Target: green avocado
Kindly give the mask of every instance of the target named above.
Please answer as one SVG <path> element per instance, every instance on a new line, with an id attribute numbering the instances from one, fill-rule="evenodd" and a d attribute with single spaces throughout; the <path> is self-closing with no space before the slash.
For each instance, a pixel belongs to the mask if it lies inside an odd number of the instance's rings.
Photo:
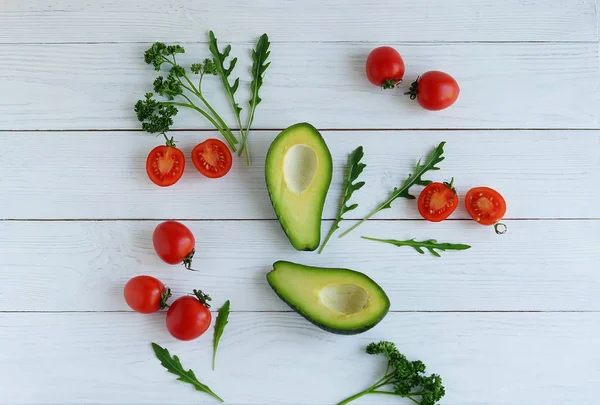
<path id="1" fill-rule="evenodd" d="M 332 178 L 333 164 L 330 152 L 324 140 L 316 128 L 307 123 L 300 123 L 291 126 L 280 133 L 272 143 L 266 156 L 265 171 L 266 183 L 272 205 L 282 227 L 294 248 L 300 251 L 313 251 L 320 245 L 321 218 L 326 197 Z"/>
<path id="2" fill-rule="evenodd" d="M 279 297 L 294 310 L 318 327 L 332 333 L 347 335 L 359 334 L 372 328 L 382 320 L 388 312 L 390 305 L 389 298 L 381 287 L 365 274 L 352 270 L 340 268 L 327 268 L 306 266 L 286 261 L 276 261 L 273 266 L 273 270 L 267 274 L 267 281 Z"/>

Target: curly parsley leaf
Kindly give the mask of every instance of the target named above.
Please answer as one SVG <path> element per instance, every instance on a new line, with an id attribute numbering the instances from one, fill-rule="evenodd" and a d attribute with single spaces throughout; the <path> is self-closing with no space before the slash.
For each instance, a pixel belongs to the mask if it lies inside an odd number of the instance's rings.
<path id="1" fill-rule="evenodd" d="M 365 182 L 355 182 L 363 171 L 366 166 L 367 165 L 360 162 L 364 155 L 363 148 L 364 147 L 360 146 L 349 155 L 346 178 L 344 184 L 344 192 L 341 205 L 336 218 L 319 251 L 320 254 L 328 242 L 337 229 L 339 229 L 339 224 L 343 219 L 344 214 L 358 207 L 358 204 L 347 205 L 354 192 L 365 186 Z"/>
<path id="2" fill-rule="evenodd" d="M 221 402 L 225 402 L 207 386 L 199 381 L 192 370 L 185 370 L 182 365 L 177 355 L 171 356 L 168 350 L 155 343 L 151 343 L 156 357 L 160 360 L 161 364 L 166 370 L 175 375 L 178 376 L 177 380 L 190 384 L 198 391 L 205 392 Z"/>
<path id="3" fill-rule="evenodd" d="M 382 355 L 386 357 L 387 361 L 387 368 L 384 376 L 370 387 L 338 403 L 337 405 L 345 405 L 363 396 L 370 394 L 380 394 L 393 395 L 409 399 L 413 402 L 419 405 L 434 405 L 439 402 L 445 394 L 445 389 L 442 383 L 441 377 L 437 374 L 425 375 L 426 367 L 424 363 L 418 360 L 414 361 L 409 361 L 404 355 L 399 352 L 394 343 L 385 341 L 377 343 L 372 343 L 367 346 L 366 352 L 371 355 Z"/>
<path id="4" fill-rule="evenodd" d="M 213 354 L 212 365 L 213 371 L 215 368 L 216 355 L 217 351 L 219 342 L 223 334 L 225 326 L 228 324 L 228 319 L 230 311 L 230 302 L 228 299 L 220 309 L 219 309 L 216 321 L 215 322 L 213 340 Z"/>
<path id="5" fill-rule="evenodd" d="M 391 239 L 381 239 L 362 236 L 363 239 L 391 244 L 399 247 L 406 246 L 411 247 L 421 254 L 425 254 L 424 248 L 427 250 L 433 255 L 437 257 L 441 257 L 437 250 L 445 251 L 450 250 L 466 250 L 472 247 L 469 245 L 463 244 L 443 243 L 439 243 L 436 239 L 431 239 L 423 241 L 415 241 L 415 239 L 403 240 L 403 241 Z"/>
<path id="6" fill-rule="evenodd" d="M 414 171 L 403 183 L 399 188 L 394 188 L 387 200 L 381 204 L 364 218 L 349 229 L 341 234 L 340 237 L 345 236 L 379 212 L 384 209 L 391 208 L 391 203 L 396 199 L 400 197 L 411 199 L 415 199 L 415 197 L 408 192 L 413 185 L 421 185 L 425 186 L 431 183 L 431 181 L 422 179 L 423 175 L 429 171 L 433 171 L 441 169 L 437 165 L 445 159 L 443 156 L 443 148 L 446 142 L 441 142 L 430 154 L 423 164 L 420 159 L 416 165 Z"/>
<path id="7" fill-rule="evenodd" d="M 173 118 L 179 111 L 172 105 L 166 105 L 154 100 L 154 93 L 146 93 L 145 98 L 136 102 L 134 109 L 138 119 L 142 124 L 142 129 L 148 133 L 157 134 L 162 134 L 167 141 L 167 146 L 175 146 L 173 138 L 169 139 L 166 135 L 171 125 L 173 125 Z"/>

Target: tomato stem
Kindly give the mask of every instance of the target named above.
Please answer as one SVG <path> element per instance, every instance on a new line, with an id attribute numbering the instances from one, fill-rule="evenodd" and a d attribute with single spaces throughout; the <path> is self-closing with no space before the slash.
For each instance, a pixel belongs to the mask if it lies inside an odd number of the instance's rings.
<path id="1" fill-rule="evenodd" d="M 507 228 L 506 224 L 502 223 L 499 222 L 494 225 L 494 229 L 496 234 L 501 235 L 506 233 L 507 232 Z"/>
<path id="2" fill-rule="evenodd" d="M 169 139 L 164 131 L 162 134 L 164 137 L 166 141 L 166 146 L 170 147 L 174 147 L 176 146 L 174 140 L 174 138 L 172 137 Z"/>
<path id="3" fill-rule="evenodd" d="M 456 190 L 453 186 L 454 178 L 452 177 L 450 182 L 444 182 L 443 184 L 445 185 L 453 191 L 455 196 L 457 194 Z"/>
<path id="4" fill-rule="evenodd" d="M 182 263 L 187 270 L 194 270 L 191 268 L 192 262 L 192 260 L 195 253 L 195 249 L 194 249 L 183 259 Z"/>
<path id="5" fill-rule="evenodd" d="M 404 93 L 406 95 L 410 95 L 410 99 L 414 101 L 417 97 L 418 93 L 418 80 L 420 76 L 418 76 L 416 80 L 413 82 L 412 83 L 409 89 L 409 91 Z"/>
<path id="6" fill-rule="evenodd" d="M 386 89 L 393 89 L 397 87 L 398 85 L 402 83 L 402 79 L 398 79 L 392 78 L 386 80 L 381 84 L 381 88 L 385 90 Z"/>
<path id="7" fill-rule="evenodd" d="M 193 292 L 197 299 L 208 308 L 210 308 L 210 304 L 208 304 L 208 301 L 211 301 L 212 299 L 210 296 L 204 293 L 200 290 L 198 290 L 194 289 Z"/>
<path id="8" fill-rule="evenodd" d="M 169 307 L 169 306 L 167 302 L 171 297 L 172 295 L 171 291 L 169 287 L 166 287 L 166 288 L 165 292 L 161 295 L 160 308 L 160 309 L 164 309 Z"/>

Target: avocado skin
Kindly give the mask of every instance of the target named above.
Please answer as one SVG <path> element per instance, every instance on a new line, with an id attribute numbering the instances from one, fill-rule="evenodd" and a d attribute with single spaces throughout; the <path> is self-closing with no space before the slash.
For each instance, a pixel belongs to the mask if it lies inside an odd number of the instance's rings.
<path id="1" fill-rule="evenodd" d="M 309 317 L 298 308 L 288 302 L 286 298 L 279 294 L 275 286 L 271 282 L 269 278 L 269 274 L 274 271 L 278 263 L 291 263 L 286 261 L 278 261 L 273 264 L 273 270 L 267 273 L 266 277 L 269 284 L 277 296 L 293 310 L 314 325 L 323 330 L 334 334 L 350 336 L 360 334 L 371 329 L 381 322 L 389 312 L 390 302 L 386 294 L 383 295 L 386 299 L 386 309 L 382 313 L 380 317 L 360 327 L 352 329 L 347 329 L 331 328 Z M 360 273 L 372 282 L 376 284 L 375 281 L 363 273 Z M 350 272 L 359 273 L 357 271 L 349 269 L 342 269 Z"/>
<path id="2" fill-rule="evenodd" d="M 320 133 L 312 124 L 305 122 L 299 122 L 286 128 L 280 132 L 270 145 L 265 158 L 265 178 L 267 175 L 267 171 L 269 170 L 268 159 L 271 152 L 279 137 L 284 133 L 297 127 L 308 127 L 315 135 L 319 137 L 327 152 L 327 159 L 330 165 L 333 166 L 333 159 L 325 141 Z M 314 251 L 319 247 L 321 239 L 321 231 L 320 227 L 316 230 L 318 237 L 314 244 L 297 244 L 287 228 L 283 225 L 280 213 L 277 209 L 274 209 L 279 224 L 294 248 L 298 251 Z M 333 175 L 333 172 L 325 173 L 326 182 L 323 200 L 324 201 L 330 186 Z M 278 202 L 273 199 L 273 196 L 267 185 L 269 197 L 271 204 L 274 208 L 278 205 Z M 324 202 L 317 213 L 318 217 L 321 218 L 324 207 Z"/>

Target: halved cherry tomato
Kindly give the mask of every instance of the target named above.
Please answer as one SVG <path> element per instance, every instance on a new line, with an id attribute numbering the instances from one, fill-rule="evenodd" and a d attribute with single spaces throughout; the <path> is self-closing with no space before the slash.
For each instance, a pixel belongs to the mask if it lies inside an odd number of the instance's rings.
<path id="1" fill-rule="evenodd" d="M 506 211 L 506 202 L 500 193 L 488 187 L 476 187 L 468 191 L 465 197 L 466 208 L 470 216 L 481 225 L 495 225 L 502 219 Z"/>
<path id="2" fill-rule="evenodd" d="M 176 183 L 182 176 L 185 166 L 185 157 L 181 150 L 174 146 L 162 145 L 154 148 L 149 154 L 146 161 L 146 168 L 147 174 L 151 181 L 155 184 L 162 187 L 170 186 Z"/>
<path id="3" fill-rule="evenodd" d="M 440 71 L 428 71 L 419 77 L 416 81 L 412 83 L 410 89 L 404 94 L 409 94 L 412 101 L 416 98 L 421 107 L 428 110 L 442 110 L 452 105 L 457 99 L 459 95 L 460 89 L 458 84 L 454 78 L 448 74 Z"/>
<path id="4" fill-rule="evenodd" d="M 366 63 L 366 74 L 368 79 L 371 83 L 384 89 L 391 89 L 401 82 L 405 72 L 405 66 L 402 58 L 398 52 L 393 48 L 388 46 L 382 46 L 372 50 L 368 56 Z"/>
<path id="5" fill-rule="evenodd" d="M 451 181 L 449 184 L 436 182 L 430 184 L 423 189 L 418 198 L 418 209 L 423 218 L 432 222 L 439 222 L 444 220 L 455 211 L 459 203 L 459 199 Z"/>
<path id="6" fill-rule="evenodd" d="M 165 262 L 172 265 L 182 263 L 187 269 L 191 269 L 191 265 L 195 250 L 195 239 L 193 234 L 186 226 L 179 222 L 175 221 L 166 221 L 159 224 L 154 230 L 152 239 L 154 248 L 158 256 Z"/>
<path id="7" fill-rule="evenodd" d="M 180 297 L 171 304 L 166 316 L 166 326 L 171 335 L 177 339 L 186 341 L 195 339 L 203 334 L 209 328 L 212 318 L 210 310 L 210 306 L 207 302 L 210 298 L 199 290 L 194 290 L 195 297 L 189 296 Z"/>
<path id="8" fill-rule="evenodd" d="M 172 296 L 169 288 L 165 287 L 161 281 L 153 277 L 145 275 L 140 275 L 130 279 L 126 284 L 124 288 L 124 297 L 128 305 L 137 312 L 147 314 L 159 311 L 167 306 L 167 300 Z"/>
<path id="9" fill-rule="evenodd" d="M 232 164 L 232 155 L 228 147 L 221 141 L 217 139 L 211 138 L 195 146 L 192 152 L 192 161 L 197 170 L 205 176 L 211 178 L 220 178 L 227 174 L 231 168 Z"/>

